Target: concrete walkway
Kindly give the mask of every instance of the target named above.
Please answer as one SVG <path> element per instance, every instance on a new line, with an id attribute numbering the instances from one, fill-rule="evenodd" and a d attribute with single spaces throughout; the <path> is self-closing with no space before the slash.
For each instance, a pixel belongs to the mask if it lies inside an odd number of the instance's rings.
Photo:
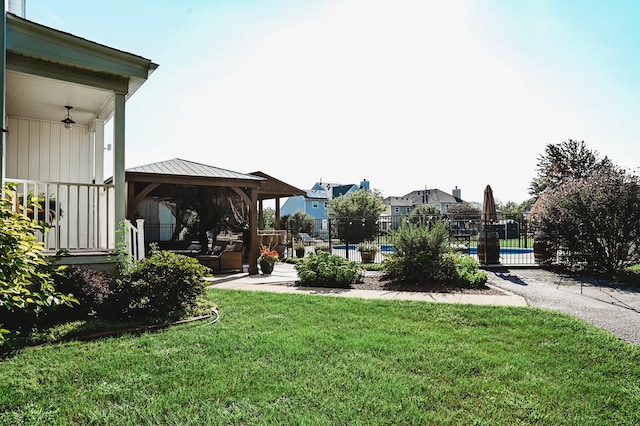
<path id="1" fill-rule="evenodd" d="M 443 303 L 450 303 L 505 306 L 528 306 L 525 298 L 500 288 L 502 295 L 473 295 L 469 294 L 383 291 L 331 288 L 305 287 L 292 286 L 288 284 L 298 280 L 298 276 L 292 264 L 277 263 L 271 275 L 249 275 L 245 273 L 240 273 L 229 275 L 220 275 L 208 279 L 210 288 L 275 292 L 280 293 L 317 295 L 371 299 L 404 300 Z"/>
<path id="2" fill-rule="evenodd" d="M 560 274 L 540 268 L 526 269 L 506 269 L 488 271 L 488 284 L 504 289 L 524 297 L 530 306 L 560 311 L 582 319 L 615 335 L 629 343 L 640 344 L 640 288 L 629 285 L 584 277 Z"/>

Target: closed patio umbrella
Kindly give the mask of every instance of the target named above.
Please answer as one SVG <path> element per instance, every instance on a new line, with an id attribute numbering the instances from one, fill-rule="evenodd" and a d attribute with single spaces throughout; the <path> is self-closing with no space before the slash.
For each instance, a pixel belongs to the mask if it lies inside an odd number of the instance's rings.
<path id="1" fill-rule="evenodd" d="M 497 231 L 492 233 L 487 225 L 498 222 L 498 218 L 492 189 L 488 184 L 484 190 L 483 207 L 481 217 L 481 222 L 483 226 L 478 238 L 478 257 L 481 264 L 499 264 L 499 255 L 500 245 Z"/>
<path id="2" fill-rule="evenodd" d="M 498 220 L 497 212 L 494 198 L 492 188 L 488 184 L 484 191 L 482 215 L 481 219 L 484 224 L 496 223 Z"/>

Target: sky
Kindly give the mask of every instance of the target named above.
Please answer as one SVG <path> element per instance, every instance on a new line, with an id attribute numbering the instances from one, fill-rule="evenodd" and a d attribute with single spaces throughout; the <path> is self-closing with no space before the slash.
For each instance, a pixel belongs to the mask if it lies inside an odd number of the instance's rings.
<path id="1" fill-rule="evenodd" d="M 465 201 L 481 202 L 485 185 L 490 185 L 498 202 L 521 202 L 529 198 L 528 186 L 536 175 L 536 165 L 546 146 L 571 139 L 584 140 L 588 147 L 635 174 L 640 158 L 640 2 L 616 0 L 392 0 L 154 0 L 26 0 L 26 19 L 153 60 L 160 66 L 126 104 L 126 168 L 178 158 L 244 173 L 262 171 L 301 189 L 309 189 L 318 181 L 346 184 L 367 180 L 385 196 L 402 196 L 416 190 L 437 188 L 447 192 L 458 186 Z"/>

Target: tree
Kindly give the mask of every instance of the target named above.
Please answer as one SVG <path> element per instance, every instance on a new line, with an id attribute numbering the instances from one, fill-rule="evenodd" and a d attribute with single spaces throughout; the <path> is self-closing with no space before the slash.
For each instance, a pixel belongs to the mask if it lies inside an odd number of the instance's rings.
<path id="1" fill-rule="evenodd" d="M 263 209 L 263 229 L 268 230 L 270 230 L 274 229 L 275 217 L 275 210 L 271 207 L 267 207 Z"/>
<path id="2" fill-rule="evenodd" d="M 314 234 L 316 229 L 316 221 L 312 216 L 305 212 L 300 211 L 296 211 L 293 215 L 283 217 L 283 222 L 285 223 L 285 227 L 291 231 L 292 235 L 296 236 L 301 233 Z"/>
<path id="3" fill-rule="evenodd" d="M 570 140 L 556 144 L 547 144 L 545 151 L 538 159 L 537 168 L 537 175 L 532 181 L 529 188 L 530 195 L 538 198 L 547 187 L 551 189 L 556 188 L 564 182 L 570 179 L 579 179 L 587 177 L 592 173 L 599 170 L 613 167 L 611 162 L 606 156 L 601 160 L 597 151 L 588 150 L 584 141 Z"/>
<path id="4" fill-rule="evenodd" d="M 596 270 L 614 274 L 630 263 L 637 262 L 639 258 L 640 228 L 640 183 L 639 178 L 615 167 L 607 167 L 591 172 L 588 176 L 567 181 L 550 192 L 545 201 L 545 207 L 540 216 L 540 228 L 549 238 L 550 244 L 563 255 L 570 266 L 585 265 Z"/>
<path id="5" fill-rule="evenodd" d="M 379 192 L 375 190 L 359 189 L 359 190 L 333 199 L 328 202 L 327 213 L 330 218 L 336 221 L 339 238 L 349 242 L 357 243 L 373 239 L 378 231 L 378 220 L 379 216 L 385 209 L 385 205 Z"/>
<path id="6" fill-rule="evenodd" d="M 476 218 L 480 218 L 481 213 L 481 209 L 477 207 L 472 204 L 464 202 L 466 203 L 457 203 L 449 206 L 447 210 L 447 216 L 450 218 L 467 218 L 471 217 Z"/>
<path id="7" fill-rule="evenodd" d="M 411 213 L 407 219 L 410 223 L 419 224 L 429 224 L 441 219 L 441 215 L 440 211 L 437 207 L 429 205 L 420 205 L 413 209 Z"/>
<path id="8" fill-rule="evenodd" d="M 505 204 L 498 200 L 496 200 L 496 206 L 497 210 L 501 212 L 502 215 L 521 215 L 525 211 L 527 207 L 531 206 L 537 199 L 533 197 L 520 203 L 517 203 L 513 201 L 507 201 Z"/>

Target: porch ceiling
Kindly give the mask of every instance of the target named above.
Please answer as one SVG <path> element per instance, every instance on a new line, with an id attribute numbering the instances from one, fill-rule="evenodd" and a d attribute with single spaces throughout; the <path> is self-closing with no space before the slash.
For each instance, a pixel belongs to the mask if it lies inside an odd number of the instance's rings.
<path id="1" fill-rule="evenodd" d="M 128 100 L 158 66 L 152 62 L 142 57 L 93 42 L 68 33 L 53 29 L 8 13 L 6 17 L 6 92 L 5 115 L 58 122 L 65 118 L 67 112 L 65 105 L 73 106 L 70 116 L 76 123 L 91 126 L 95 118 L 108 120 L 115 109 L 115 93 L 124 94 Z"/>
<path id="2" fill-rule="evenodd" d="M 67 112 L 65 105 L 73 106 L 71 117 L 76 123 L 90 126 L 95 118 L 108 119 L 113 110 L 113 92 L 97 89 L 74 83 L 8 70 L 6 76 L 7 80 L 6 99 L 6 113 L 10 116 L 30 118 L 57 122 L 65 118 Z"/>

